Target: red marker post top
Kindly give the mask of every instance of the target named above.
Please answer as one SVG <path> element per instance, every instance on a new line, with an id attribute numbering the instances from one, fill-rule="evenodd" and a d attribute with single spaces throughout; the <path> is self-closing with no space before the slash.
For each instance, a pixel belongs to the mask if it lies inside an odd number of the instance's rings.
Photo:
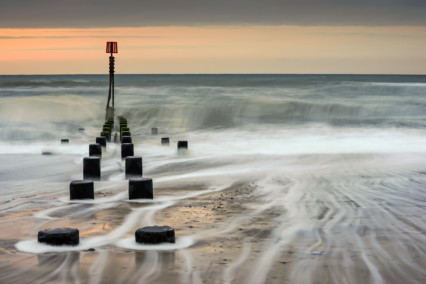
<path id="1" fill-rule="evenodd" d="M 117 42 L 107 42 L 106 47 L 106 53 L 118 53 Z"/>

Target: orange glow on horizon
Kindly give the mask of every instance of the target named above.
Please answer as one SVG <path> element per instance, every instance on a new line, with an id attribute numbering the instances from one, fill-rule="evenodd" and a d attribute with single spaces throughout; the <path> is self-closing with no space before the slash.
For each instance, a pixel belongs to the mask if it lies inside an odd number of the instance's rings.
<path id="1" fill-rule="evenodd" d="M 399 73 L 426 74 L 426 57 L 423 53 L 426 43 L 426 29 L 422 27 L 309 27 L 287 26 L 212 26 L 210 27 L 163 27 L 84 29 L 0 29 L 0 74 L 107 74 L 107 56 L 104 49 L 107 41 L 118 41 L 117 73 Z"/>

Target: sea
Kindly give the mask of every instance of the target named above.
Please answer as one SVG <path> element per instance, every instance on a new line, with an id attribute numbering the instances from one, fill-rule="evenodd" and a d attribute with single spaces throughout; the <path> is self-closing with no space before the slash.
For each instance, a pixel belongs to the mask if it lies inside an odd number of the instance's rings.
<path id="1" fill-rule="evenodd" d="M 82 159 L 88 155 L 88 144 L 94 143 L 104 124 L 108 90 L 108 75 L 54 75 L 0 76 L 0 261 L 0 283 L 26 283 L 31 275 L 40 283 L 166 283 L 161 277 L 166 271 L 165 258 L 159 257 L 161 250 L 174 251 L 175 263 L 183 263 L 171 272 L 175 283 L 426 283 L 426 75 L 344 75 L 216 74 L 184 75 L 115 75 L 115 114 L 126 117 L 132 134 L 136 154 L 142 157 L 144 175 L 154 180 L 154 200 L 137 210 L 120 211 L 122 218 L 108 224 L 109 230 L 89 233 L 92 215 L 98 212 L 118 208 L 128 201 L 127 184 L 119 144 L 109 143 L 102 158 L 102 180 L 95 183 L 95 192 L 108 193 L 91 201 L 69 202 L 69 183 L 82 178 Z M 242 185 L 248 188 L 249 204 L 235 196 L 242 209 L 233 213 L 223 212 L 221 220 L 202 230 L 203 216 L 197 218 L 193 231 L 176 232 L 176 243 L 158 247 L 137 245 L 131 237 L 137 228 L 156 224 L 156 217 L 173 207 L 185 206 L 206 195 L 224 192 Z M 132 278 L 118 278 L 111 282 L 106 281 L 107 259 L 112 259 L 113 251 L 149 252 L 150 265 L 134 270 Z M 37 243 L 37 231 L 58 225 L 80 225 L 81 243 L 78 247 L 51 247 Z M 206 261 L 210 241 L 240 231 L 241 236 L 232 256 L 218 264 Z M 79 270 L 68 253 L 95 249 L 94 263 L 84 262 L 84 255 L 79 256 Z M 257 226 L 263 234 L 244 234 L 244 227 L 259 223 L 258 217 L 272 211 L 267 223 Z M 61 255 L 49 264 L 51 269 L 39 271 L 40 255 Z M 165 195 L 155 189 L 180 188 L 179 194 Z M 188 150 L 183 153 L 177 149 L 177 141 L 188 141 Z M 285 267 L 285 278 L 276 278 L 278 265 Z M 161 137 L 170 137 L 170 146 L 160 145 Z M 82 265 L 91 271 L 81 275 Z M 152 135 L 151 130 L 158 127 L 158 135 Z M 69 139 L 69 144 L 61 144 L 61 139 Z M 166 224 L 179 229 L 180 224 Z"/>

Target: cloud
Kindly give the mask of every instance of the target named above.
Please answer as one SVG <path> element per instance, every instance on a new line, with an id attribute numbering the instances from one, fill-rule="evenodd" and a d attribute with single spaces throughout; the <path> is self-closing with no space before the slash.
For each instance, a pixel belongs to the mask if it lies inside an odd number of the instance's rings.
<path id="1" fill-rule="evenodd" d="M 403 25 L 422 26 L 426 25 L 426 0 L 420 0 L 119 0 L 0 0 L 0 28 L 64 28 L 121 27 L 161 26 L 240 25 L 299 25 L 303 26 L 328 25 L 383 26 L 396 25 Z"/>
<path id="2" fill-rule="evenodd" d="M 14 36 L 1 36 L 0 34 L 0 39 L 61 39 L 82 38 L 96 38 L 107 39 L 111 37 L 110 35 L 85 35 L 65 36 Z M 146 39 L 161 38 L 157 36 L 150 36 L 130 35 L 122 36 L 118 35 L 114 35 L 114 38 L 137 38 Z"/>

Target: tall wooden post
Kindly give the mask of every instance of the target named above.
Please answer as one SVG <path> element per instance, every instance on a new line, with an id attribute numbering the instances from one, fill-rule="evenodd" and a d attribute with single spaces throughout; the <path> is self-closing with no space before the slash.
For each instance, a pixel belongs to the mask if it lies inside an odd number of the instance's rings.
<path id="1" fill-rule="evenodd" d="M 117 42 L 107 42 L 106 49 L 106 53 L 110 53 L 109 62 L 109 86 L 108 99 L 106 107 L 106 115 L 105 119 L 106 121 L 115 119 L 114 118 L 114 79 L 115 63 L 115 59 L 113 55 L 113 53 L 118 53 Z M 110 105 L 111 100 L 112 101 L 112 105 L 110 107 Z"/>

